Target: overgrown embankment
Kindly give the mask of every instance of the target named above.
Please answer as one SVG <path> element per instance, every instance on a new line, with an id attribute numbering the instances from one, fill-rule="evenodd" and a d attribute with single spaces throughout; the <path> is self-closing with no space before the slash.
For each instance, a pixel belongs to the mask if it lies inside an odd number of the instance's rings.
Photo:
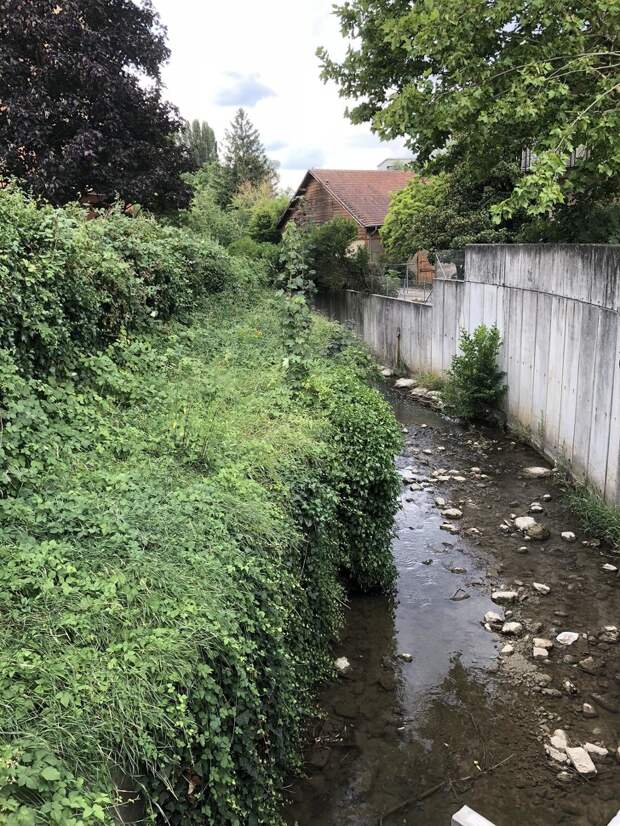
<path id="1" fill-rule="evenodd" d="M 0 193 L 0 385 L 2 418 L 0 528 L 0 816 L 7 824 L 89 824 L 112 821 L 116 781 L 136 793 L 148 822 L 276 825 L 281 779 L 296 761 L 304 716 L 311 707 L 313 686 L 329 669 L 329 646 L 340 625 L 343 601 L 342 572 L 363 588 L 390 587 L 393 575 L 389 541 L 398 485 L 392 462 L 400 437 L 387 405 L 365 383 L 367 358 L 327 322 L 315 319 L 309 337 L 309 368 L 302 391 L 291 392 L 282 364 L 287 353 L 281 300 L 259 285 L 245 263 L 192 233 L 117 214 L 89 222 L 70 210 L 42 210 L 11 191 Z"/>

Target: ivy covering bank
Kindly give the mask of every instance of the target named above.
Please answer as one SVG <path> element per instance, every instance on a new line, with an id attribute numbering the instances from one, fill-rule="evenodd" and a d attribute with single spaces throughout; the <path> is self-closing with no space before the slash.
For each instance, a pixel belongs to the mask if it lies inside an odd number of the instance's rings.
<path id="1" fill-rule="evenodd" d="M 187 230 L 163 228 L 146 217 L 131 219 L 116 213 L 87 222 L 78 211 L 42 209 L 10 189 L 0 193 L 0 820 L 8 825 L 113 823 L 113 806 L 148 822 L 179 824 L 279 824 L 279 799 L 285 773 L 294 767 L 317 680 L 330 672 L 330 645 L 342 622 L 343 574 L 364 588 L 390 588 L 394 573 L 388 546 L 398 484 L 392 462 L 400 435 L 386 403 L 366 384 L 369 362 L 338 327 L 315 317 L 307 338 L 307 375 L 293 393 L 282 365 L 287 353 L 283 300 L 257 282 L 255 269 Z"/>

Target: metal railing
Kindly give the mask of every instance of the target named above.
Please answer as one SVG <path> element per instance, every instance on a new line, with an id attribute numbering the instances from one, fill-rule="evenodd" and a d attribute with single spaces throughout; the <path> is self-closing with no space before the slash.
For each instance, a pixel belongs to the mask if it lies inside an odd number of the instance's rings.
<path id="1" fill-rule="evenodd" d="M 433 284 L 432 277 L 418 278 L 417 273 L 407 264 L 385 265 L 377 272 L 371 273 L 368 277 L 368 290 L 373 293 L 420 303 L 429 303 L 432 294 Z"/>

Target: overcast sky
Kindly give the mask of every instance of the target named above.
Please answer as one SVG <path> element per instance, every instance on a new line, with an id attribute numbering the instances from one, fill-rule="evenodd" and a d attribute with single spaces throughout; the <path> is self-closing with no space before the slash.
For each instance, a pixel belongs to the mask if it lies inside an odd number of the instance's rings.
<path id="1" fill-rule="evenodd" d="M 153 0 L 167 29 L 172 56 L 163 73 L 167 96 L 186 118 L 206 120 L 211 124 L 221 145 L 227 127 L 238 107 L 244 107 L 260 133 L 269 155 L 281 164 L 280 173 L 283 186 L 297 188 L 306 169 L 312 167 L 373 169 L 386 157 L 403 157 L 408 155 L 399 143 L 381 143 L 366 127 L 352 126 L 344 116 L 346 101 L 340 98 L 334 83 L 324 85 L 320 79 L 316 48 L 323 45 L 334 55 L 342 55 L 344 48 L 337 20 L 331 13 L 333 0 L 226 0 L 216 3 L 202 0 Z"/>

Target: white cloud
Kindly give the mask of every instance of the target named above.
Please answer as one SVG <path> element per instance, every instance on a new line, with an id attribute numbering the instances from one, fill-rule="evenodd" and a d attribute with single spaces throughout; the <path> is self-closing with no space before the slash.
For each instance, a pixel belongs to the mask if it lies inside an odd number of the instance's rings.
<path id="1" fill-rule="evenodd" d="M 253 107 L 258 101 L 275 95 L 274 91 L 260 80 L 259 75 L 255 73 L 245 75 L 235 72 L 228 72 L 229 84 L 217 92 L 214 98 L 215 103 L 222 106 Z"/>
<path id="2" fill-rule="evenodd" d="M 172 59 L 162 72 L 169 99 L 178 106 L 184 117 L 205 119 L 211 124 L 221 145 L 236 106 L 244 105 L 274 159 L 281 162 L 280 174 L 284 186 L 298 186 L 304 166 L 320 165 L 332 168 L 375 168 L 385 157 L 406 155 L 401 142 L 383 144 L 365 127 L 352 125 L 343 115 L 346 104 L 333 84 L 324 85 L 320 78 L 320 68 L 315 53 L 318 46 L 325 46 L 334 56 L 341 56 L 345 49 L 337 19 L 331 14 L 333 0 L 241 0 L 227 3 L 206 3 L 202 0 L 153 0 L 168 28 Z M 300 167 L 303 161 L 313 161 Z"/>

